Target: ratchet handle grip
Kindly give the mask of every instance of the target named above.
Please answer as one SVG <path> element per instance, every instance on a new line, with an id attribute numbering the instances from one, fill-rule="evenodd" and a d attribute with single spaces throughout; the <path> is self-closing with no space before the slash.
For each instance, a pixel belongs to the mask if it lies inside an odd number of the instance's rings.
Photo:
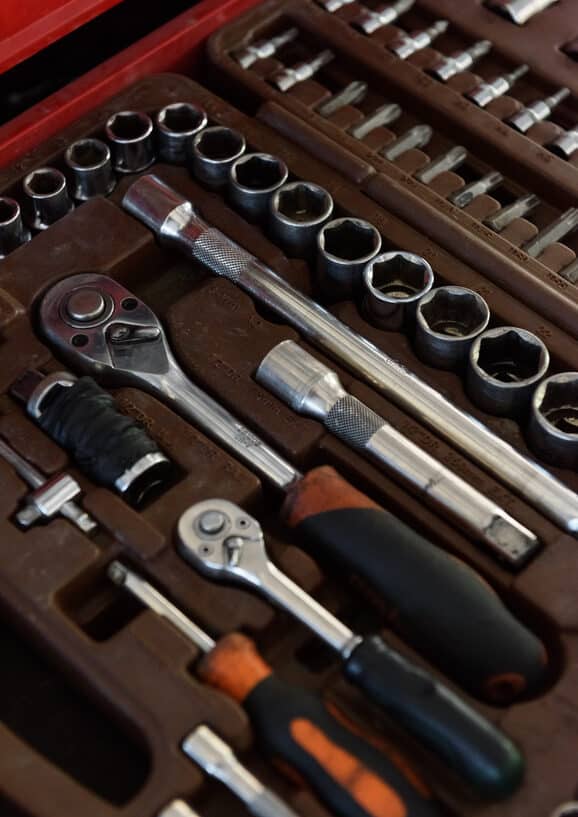
<path id="1" fill-rule="evenodd" d="M 345 676 L 409 733 L 438 756 L 470 787 L 481 797 L 488 800 L 498 800 L 513 794 L 523 779 L 524 761 L 520 752 L 507 736 L 435 678 L 386 645 L 379 636 L 367 637 L 353 651 L 347 660 L 344 670 Z"/>
<path id="2" fill-rule="evenodd" d="M 348 729 L 333 716 L 320 697 L 278 679 L 260 656 L 251 640 L 240 634 L 232 634 L 222 638 L 212 652 L 203 658 L 199 667 L 199 676 L 208 683 L 235 698 L 247 711 L 262 749 L 308 784 L 331 811 L 340 817 L 439 817 L 439 812 L 427 789 L 411 769 L 405 769 L 403 759 L 395 754 L 394 761 L 364 739 Z"/>
<path id="3" fill-rule="evenodd" d="M 417 647 L 474 694 L 493 703 L 509 703 L 522 695 L 535 692 L 546 679 L 548 657 L 542 642 L 513 615 L 483 578 L 468 566 L 421 536 L 348 483 L 332 467 L 322 467 L 310 471 L 288 494 L 283 510 L 286 522 L 300 534 L 313 555 L 323 561 L 341 566 L 363 578 L 385 603 L 396 627 Z"/>

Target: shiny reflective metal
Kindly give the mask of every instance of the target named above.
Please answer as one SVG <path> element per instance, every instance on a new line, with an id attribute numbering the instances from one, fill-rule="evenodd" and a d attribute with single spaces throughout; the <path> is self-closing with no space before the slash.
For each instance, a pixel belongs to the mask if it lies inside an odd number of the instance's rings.
<path id="1" fill-rule="evenodd" d="M 85 201 L 98 196 L 107 196 L 114 190 L 116 182 L 112 167 L 110 148 L 103 141 L 93 138 L 86 138 L 73 143 L 66 150 L 64 160 L 71 174 L 73 183 L 72 196 L 78 201 Z"/>
<path id="2" fill-rule="evenodd" d="M 192 173 L 197 179 L 210 188 L 217 189 L 228 184 L 232 165 L 245 153 L 246 143 L 244 136 L 237 130 L 222 126 L 213 126 L 202 130 L 194 136 L 190 148 L 190 154 Z"/>
<path id="3" fill-rule="evenodd" d="M 219 780 L 223 784 L 244 803 L 248 811 L 256 817 L 299 817 L 276 794 L 266 787 L 245 767 L 238 761 L 231 748 L 206 725 L 200 725 L 182 741 L 182 751 L 205 771 L 209 776 Z"/>
<path id="4" fill-rule="evenodd" d="M 421 124 L 411 128 L 388 145 L 382 149 L 381 154 L 390 161 L 394 161 L 411 149 L 422 148 L 428 144 L 433 134 L 433 129 L 428 125 Z"/>
<path id="5" fill-rule="evenodd" d="M 550 359 L 549 353 L 542 340 L 532 333 L 517 327 L 504 326 L 487 330 L 477 337 L 470 348 L 469 363 L 467 374 L 467 391 L 474 404 L 489 414 L 514 417 L 526 411 L 535 387 L 547 375 Z"/>
<path id="6" fill-rule="evenodd" d="M 488 546 L 496 556 L 514 566 L 521 564 L 535 551 L 539 543 L 537 537 L 513 518 L 504 510 L 398 431 L 389 423 L 344 389 L 337 374 L 292 340 L 286 340 L 274 347 L 263 359 L 255 375 L 256 380 L 297 412 L 322 422 L 327 430 L 368 459 L 399 478 L 425 502 L 449 516 L 478 541 Z"/>
<path id="7" fill-rule="evenodd" d="M 466 185 L 462 188 L 456 191 L 447 198 L 455 207 L 464 208 L 469 205 L 478 197 L 491 191 L 503 182 L 503 177 L 499 172 L 493 171 L 480 178 Z"/>
<path id="8" fill-rule="evenodd" d="M 500 210 L 484 219 L 484 224 L 497 232 L 500 232 L 513 223 L 516 219 L 525 217 L 528 214 L 541 203 L 541 199 L 535 195 L 530 193 L 519 198 L 510 204 L 503 207 Z"/>
<path id="9" fill-rule="evenodd" d="M 73 501 L 81 492 L 80 486 L 70 475 L 64 474 L 48 479 L 29 463 L 5 441 L 0 438 L 0 456 L 14 468 L 16 473 L 35 491 L 25 499 L 25 507 L 17 513 L 16 519 L 23 527 L 27 527 L 43 518 L 51 518 L 56 515 L 60 515 L 72 522 L 84 533 L 89 533 L 96 528 L 97 524 L 92 517 Z"/>
<path id="10" fill-rule="evenodd" d="M 296 27 L 292 27 L 270 38 L 257 41 L 241 48 L 234 50 L 232 53 L 233 58 L 245 69 L 250 68 L 256 61 L 274 56 L 280 48 L 296 39 L 300 31 Z"/>
<path id="11" fill-rule="evenodd" d="M 193 505 L 182 514 L 177 525 L 178 550 L 184 559 L 205 575 L 219 581 L 233 581 L 258 589 L 261 593 L 294 616 L 346 659 L 360 640 L 353 632 L 278 569 L 270 560 L 267 553 L 262 529 L 258 521 L 234 504 L 222 499 L 211 499 Z M 220 513 L 226 520 L 224 527 L 214 534 L 204 532 L 201 525 L 202 518 L 208 511 Z"/>
<path id="12" fill-rule="evenodd" d="M 557 274 L 574 285 L 578 284 L 578 258 L 557 272 Z"/>
<path id="13" fill-rule="evenodd" d="M 400 58 L 405 60 L 418 51 L 426 48 L 439 36 L 447 30 L 449 26 L 449 21 L 445 20 L 438 20 L 433 25 L 422 31 L 415 31 L 411 33 L 402 32 L 390 42 L 385 46 Z"/>
<path id="14" fill-rule="evenodd" d="M 271 82 L 281 91 L 285 93 L 296 85 L 306 80 L 311 78 L 326 65 L 334 59 L 334 53 L 327 49 L 309 60 L 301 62 L 294 66 L 283 68 L 272 77 Z"/>
<path id="15" fill-rule="evenodd" d="M 526 253 L 533 257 L 539 257 L 548 247 L 564 238 L 578 226 L 578 208 L 570 208 L 554 221 L 538 232 L 536 236 L 523 244 L 523 248 Z"/>
<path id="16" fill-rule="evenodd" d="M 505 120 L 508 124 L 520 132 L 525 133 L 535 124 L 548 118 L 556 107 L 570 94 L 569 88 L 561 88 L 558 92 L 544 99 L 535 101 Z"/>
<path id="17" fill-rule="evenodd" d="M 270 230 L 274 238 L 285 250 L 290 255 L 305 257 L 315 251 L 318 232 L 331 217 L 334 205 L 331 195 L 323 188 L 311 182 L 304 181 L 288 182 L 275 192 L 271 200 L 270 215 Z"/>
<path id="18" fill-rule="evenodd" d="M 23 190 L 25 197 L 24 207 L 28 215 L 28 224 L 35 230 L 43 231 L 74 209 L 74 205 L 68 193 L 66 178 L 62 172 L 52 167 L 44 167 L 31 172 L 25 178 L 23 182 Z"/>
<path id="19" fill-rule="evenodd" d="M 153 394 L 173 408 L 249 466 L 281 489 L 286 489 L 301 476 L 299 472 L 215 401 L 188 379 L 174 358 L 160 322 L 152 310 L 125 288 L 108 276 L 92 274 L 81 274 L 65 278 L 46 292 L 40 307 L 40 329 L 44 335 L 71 365 L 91 374 L 102 383 L 113 385 L 131 385 Z M 99 290 L 112 305 L 111 311 L 89 325 L 74 319 L 65 311 L 70 295 L 87 290 Z"/>
<path id="20" fill-rule="evenodd" d="M 576 468 L 578 464 L 578 372 L 566 372 L 553 375 L 543 380 L 536 389 L 532 399 L 530 420 L 528 428 L 528 439 L 533 451 L 544 460 L 558 467 Z"/>
<path id="21" fill-rule="evenodd" d="M 578 534 L 578 496 L 534 461 L 527 458 L 479 421 L 447 400 L 442 394 L 350 328 L 328 311 L 294 288 L 271 269 L 229 239 L 219 230 L 206 223 L 184 197 L 157 178 L 149 175 L 133 182 L 123 200 L 123 206 L 157 235 L 164 245 L 180 250 L 189 258 L 201 263 L 215 274 L 229 279 L 283 318 L 306 338 L 403 408 L 486 469 L 567 531 Z"/>
<path id="22" fill-rule="evenodd" d="M 513 87 L 516 82 L 528 72 L 529 66 L 525 64 L 520 66 L 511 72 L 497 77 L 492 80 L 483 81 L 472 90 L 465 94 L 466 97 L 480 107 L 484 108 L 491 102 L 507 93 Z"/>
<path id="23" fill-rule="evenodd" d="M 375 10 L 363 5 L 360 14 L 350 23 L 356 28 L 369 35 L 386 25 L 390 24 L 411 9 L 416 0 L 397 0 L 398 1 L 377 7 Z"/>
<path id="24" fill-rule="evenodd" d="M 177 102 L 166 106 L 158 112 L 155 119 L 157 150 L 159 160 L 170 164 L 185 164 L 188 157 L 193 137 L 208 125 L 207 113 L 199 106 L 186 102 Z"/>
<path id="25" fill-rule="evenodd" d="M 434 274 L 430 265 L 424 258 L 411 253 L 395 251 L 379 254 L 367 263 L 362 273 L 363 300 L 362 305 L 365 314 L 374 325 L 392 331 L 400 331 L 413 325 L 417 303 L 432 287 L 434 282 Z"/>
<path id="26" fill-rule="evenodd" d="M 573 802 L 568 802 L 558 807 L 549 817 L 578 817 L 578 800 Z"/>
<path id="27" fill-rule="evenodd" d="M 356 0 L 316 0 L 327 12 L 333 13 L 343 7 L 355 1 Z"/>
<path id="28" fill-rule="evenodd" d="M 485 5 L 518 25 L 522 25 L 527 22 L 537 14 L 559 1 L 557 0 L 486 0 Z"/>
<path id="29" fill-rule="evenodd" d="M 318 249 L 317 262 L 318 285 L 332 300 L 351 295 L 360 287 L 365 266 L 380 250 L 382 241 L 379 231 L 370 223 L 361 219 L 346 217 L 327 222 L 318 233 L 317 238 Z"/>
<path id="30" fill-rule="evenodd" d="M 477 293 L 472 290 L 457 286 L 444 286 L 433 289 L 418 302 L 416 313 L 415 347 L 420 358 L 430 365 L 444 369 L 456 368 L 466 361 L 472 342 L 488 325 L 490 318 L 490 310 L 485 300 Z"/>
<path id="31" fill-rule="evenodd" d="M 31 239 L 31 233 L 23 224 L 21 209 L 19 204 L 16 200 L 9 197 L 0 197 L 0 259 L 4 258 L 14 250 Z"/>
<path id="32" fill-rule="evenodd" d="M 112 147 L 114 169 L 119 173 L 124 174 L 139 173 L 146 169 L 155 161 L 154 131 L 152 119 L 145 112 L 129 111 L 121 111 L 110 117 L 106 124 L 105 130 L 106 136 Z"/>
<path id="33" fill-rule="evenodd" d="M 578 149 L 578 127 L 570 130 L 562 132 L 557 138 L 547 145 L 548 149 L 563 159 L 569 159 Z"/>
<path id="34" fill-rule="evenodd" d="M 198 813 L 191 808 L 184 800 L 174 800 L 170 803 L 158 813 L 157 817 L 199 817 Z"/>
<path id="35" fill-rule="evenodd" d="M 400 106 L 394 103 L 385 103 L 377 108 L 358 123 L 350 128 L 348 133 L 356 138 L 361 140 L 378 127 L 384 127 L 398 119 L 401 116 L 402 110 Z"/>
<path id="36" fill-rule="evenodd" d="M 256 221 L 262 219 L 269 214 L 272 196 L 287 180 L 289 172 L 287 166 L 283 160 L 270 154 L 262 153 L 246 153 L 235 161 L 230 170 L 228 191 L 231 201 L 238 210 L 251 220 Z"/>
<path id="37" fill-rule="evenodd" d="M 414 174 L 415 178 L 425 184 L 429 184 L 444 172 L 450 171 L 458 167 L 467 159 L 468 153 L 465 147 L 461 146 L 455 146 L 431 161 L 423 168 Z"/>
<path id="38" fill-rule="evenodd" d="M 446 82 L 454 76 L 467 70 L 477 62 L 491 50 L 493 44 L 488 40 L 482 40 L 475 43 L 469 48 L 460 52 L 456 52 L 449 56 L 443 56 L 427 71 L 432 75 L 441 81 Z"/>
<path id="39" fill-rule="evenodd" d="M 358 104 L 365 98 L 367 92 L 368 86 L 366 82 L 355 80 L 351 82 L 340 91 L 335 93 L 327 100 L 319 104 L 315 109 L 318 114 L 324 117 L 330 117 L 346 106 Z"/>

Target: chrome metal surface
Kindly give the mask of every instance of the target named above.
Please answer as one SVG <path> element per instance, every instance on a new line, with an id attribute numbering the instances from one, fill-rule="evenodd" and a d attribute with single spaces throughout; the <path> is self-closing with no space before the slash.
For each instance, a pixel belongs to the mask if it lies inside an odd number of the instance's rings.
<path id="1" fill-rule="evenodd" d="M 401 116 L 402 111 L 399 105 L 392 103 L 385 103 L 377 108 L 358 123 L 349 129 L 349 134 L 360 140 L 364 138 L 374 130 L 392 123 Z"/>
<path id="2" fill-rule="evenodd" d="M 264 59 L 274 56 L 280 48 L 296 39 L 300 31 L 296 27 L 292 27 L 268 39 L 260 40 L 232 52 L 233 58 L 245 69 L 250 68 L 257 60 Z"/>
<path id="3" fill-rule="evenodd" d="M 368 88 L 367 82 L 358 81 L 352 81 L 340 91 L 332 95 L 329 99 L 317 106 L 316 112 L 323 117 L 330 117 L 346 106 L 358 104 L 365 98 Z"/>
<path id="4" fill-rule="evenodd" d="M 301 62 L 294 66 L 290 67 L 286 67 L 282 69 L 274 75 L 271 81 L 279 90 L 285 93 L 297 84 L 311 78 L 326 65 L 335 58 L 333 52 L 327 49 L 309 60 Z"/>
<path id="5" fill-rule="evenodd" d="M 507 74 L 498 76 L 492 80 L 482 82 L 472 90 L 466 93 L 466 97 L 472 101 L 480 107 L 484 108 L 491 102 L 507 93 L 521 77 L 525 75 L 529 70 L 529 66 L 524 64 Z"/>
<path id="6" fill-rule="evenodd" d="M 111 153 L 109 147 L 99 139 L 87 138 L 75 142 L 69 146 L 65 153 L 64 160 L 71 174 L 73 183 L 72 196 L 78 201 L 85 201 L 98 196 L 107 196 L 115 189 L 116 181 L 112 167 Z"/>
<path id="7" fill-rule="evenodd" d="M 206 112 L 199 106 L 188 102 L 177 102 L 166 106 L 157 113 L 155 120 L 155 131 L 158 156 L 161 161 L 172 164 L 185 164 L 189 154 L 191 142 L 195 135 L 204 129 L 208 123 Z"/>
<path id="8" fill-rule="evenodd" d="M 359 14 L 351 23 L 354 27 L 369 35 L 386 25 L 390 24 L 411 9 L 416 0 L 397 0 L 397 2 L 386 4 L 374 9 L 372 9 L 366 6 L 362 6 Z"/>
<path id="9" fill-rule="evenodd" d="M 170 803 L 158 813 L 157 817 L 199 817 L 198 813 L 191 808 L 184 800 L 175 800 Z"/>
<path id="10" fill-rule="evenodd" d="M 317 268 L 318 284 L 329 299 L 336 300 L 354 293 L 360 286 L 365 265 L 380 251 L 382 239 L 377 229 L 365 220 L 345 216 L 328 222 L 317 233 Z"/>
<path id="11" fill-rule="evenodd" d="M 447 198 L 455 207 L 464 208 L 472 203 L 478 196 L 488 193 L 503 182 L 503 176 L 498 172 L 492 171 L 481 178 L 466 185 L 452 194 Z"/>
<path id="12" fill-rule="evenodd" d="M 528 428 L 528 438 L 533 451 L 544 460 L 558 467 L 576 468 L 578 464 L 578 372 L 567 372 L 553 375 L 543 380 L 535 390 L 532 399 L 530 420 Z"/>
<path id="13" fill-rule="evenodd" d="M 145 112 L 131 111 L 122 111 L 112 115 L 107 122 L 105 129 L 106 136 L 112 147 L 114 169 L 119 173 L 124 174 L 139 173 L 146 169 L 155 161 L 154 131 L 152 119 Z"/>
<path id="14" fill-rule="evenodd" d="M 571 158 L 578 148 L 578 127 L 567 131 L 563 131 L 557 138 L 547 145 L 548 149 L 560 157 L 566 159 Z"/>
<path id="15" fill-rule="evenodd" d="M 230 171 L 228 191 L 230 199 L 236 208 L 251 220 L 256 221 L 261 219 L 268 215 L 273 194 L 287 181 L 289 171 L 284 161 L 277 157 L 266 153 L 246 153 L 233 163 Z"/>
<path id="16" fill-rule="evenodd" d="M 518 25 L 523 25 L 536 15 L 549 7 L 559 0 L 486 0 L 486 5 Z"/>
<path id="17" fill-rule="evenodd" d="M 471 47 L 461 52 L 457 52 L 449 56 L 442 57 L 427 71 L 441 81 L 446 82 L 452 77 L 467 70 L 489 52 L 492 47 L 492 43 L 488 40 L 481 40 L 472 45 Z"/>
<path id="18" fill-rule="evenodd" d="M 431 161 L 423 168 L 414 174 L 415 178 L 425 184 L 429 184 L 444 172 L 450 171 L 460 166 L 466 160 L 468 153 L 465 147 L 461 146 L 455 146 Z"/>
<path id="19" fill-rule="evenodd" d="M 24 206 L 27 216 L 27 221 L 33 230 L 43 231 L 74 209 L 74 205 L 68 194 L 66 178 L 59 170 L 49 167 L 44 167 L 31 172 L 23 180 Z"/>
<path id="20" fill-rule="evenodd" d="M 275 239 L 285 249 L 288 254 L 303 257 L 312 254 L 316 248 L 317 235 L 322 226 L 330 219 L 333 212 L 334 204 L 332 197 L 323 187 L 306 181 L 288 182 L 272 195 L 270 210 L 270 230 Z"/>
<path id="21" fill-rule="evenodd" d="M 546 248 L 561 240 L 578 227 L 578 208 L 570 208 L 554 221 L 538 232 L 536 236 L 525 243 L 523 248 L 527 254 L 533 257 L 539 257 Z"/>
<path id="22" fill-rule="evenodd" d="M 30 231 L 24 226 L 23 222 L 21 209 L 19 204 L 16 200 L 9 197 L 2 196 L 0 199 L 0 260 L 7 256 L 8 254 L 31 239 Z"/>
<path id="23" fill-rule="evenodd" d="M 525 133 L 535 124 L 548 118 L 556 107 L 570 94 L 569 88 L 561 88 L 558 92 L 542 100 L 537 100 L 505 120 L 507 123 L 520 132 Z"/>
<path id="24" fill-rule="evenodd" d="M 415 31 L 411 33 L 407 33 L 403 32 L 388 43 L 386 47 L 401 59 L 406 59 L 416 52 L 429 46 L 434 40 L 448 29 L 450 23 L 446 20 L 438 20 L 433 25 L 422 31 Z"/>
<path id="25" fill-rule="evenodd" d="M 246 149 L 246 142 L 244 136 L 237 130 L 222 126 L 213 126 L 202 130 L 194 136 L 190 148 L 191 167 L 193 175 L 206 186 L 217 189 L 228 184 L 232 166 L 244 153 Z"/>
<path id="26" fill-rule="evenodd" d="M 503 207 L 498 211 L 485 219 L 484 224 L 497 232 L 500 232 L 513 223 L 516 219 L 525 217 L 542 202 L 538 196 L 530 193 L 519 198 L 512 203 Z"/>
<path id="27" fill-rule="evenodd" d="M 434 281 L 434 273 L 429 263 L 423 258 L 414 254 L 400 251 L 379 254 L 367 263 L 363 271 L 362 279 L 363 293 L 363 309 L 369 320 L 378 327 L 392 331 L 399 331 L 413 324 L 417 302 L 432 288 Z"/>
<path id="28" fill-rule="evenodd" d="M 433 129 L 428 125 L 421 124 L 413 127 L 400 136 L 394 141 L 381 150 L 381 154 L 390 161 L 394 161 L 411 149 L 420 148 L 426 146 L 429 142 L 433 134 Z"/>

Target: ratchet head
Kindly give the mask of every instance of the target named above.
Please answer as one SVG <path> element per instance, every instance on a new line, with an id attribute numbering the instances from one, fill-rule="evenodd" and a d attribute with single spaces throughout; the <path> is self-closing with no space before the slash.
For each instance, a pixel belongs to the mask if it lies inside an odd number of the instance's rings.
<path id="1" fill-rule="evenodd" d="M 95 274 L 80 274 L 64 279 L 52 287 L 44 296 L 39 308 L 39 320 L 41 331 L 64 358 L 74 367 L 96 376 L 102 382 L 125 385 L 130 381 L 138 382 L 158 376 L 165 376 L 176 365 L 169 349 L 161 324 L 152 310 L 120 284 L 107 276 Z"/>
<path id="2" fill-rule="evenodd" d="M 235 504 L 221 499 L 212 499 L 192 505 L 180 517 L 177 528 L 178 547 L 181 555 L 197 569 L 212 579 L 226 581 L 231 579 L 253 586 L 261 586 L 263 577 L 268 573 L 269 561 L 266 551 L 263 533 L 259 523 Z"/>

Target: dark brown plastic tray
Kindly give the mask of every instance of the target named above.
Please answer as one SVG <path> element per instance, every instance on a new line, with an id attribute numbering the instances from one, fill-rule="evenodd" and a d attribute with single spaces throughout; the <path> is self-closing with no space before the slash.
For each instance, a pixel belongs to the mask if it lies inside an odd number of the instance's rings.
<path id="1" fill-rule="evenodd" d="M 192 669 L 196 651 L 157 617 L 132 605 L 106 581 L 105 568 L 119 553 L 214 635 L 239 628 L 252 634 L 279 674 L 310 689 L 322 689 L 367 724 L 372 723 L 409 752 L 451 814 L 511 817 L 541 817 L 577 793 L 576 745 L 577 721 L 578 612 L 576 542 L 394 405 L 337 367 L 347 387 L 537 533 L 544 547 L 526 568 L 514 574 L 403 488 L 323 432 L 321 425 L 297 416 L 255 383 L 252 376 L 263 355 L 283 338 L 297 338 L 295 331 L 271 318 L 230 282 L 207 277 L 201 268 L 157 247 L 152 235 L 121 210 L 119 203 L 128 179 L 107 199 L 89 201 L 3 261 L 0 267 L 0 434 L 47 474 L 68 467 L 85 489 L 84 505 L 100 523 L 100 531 L 89 539 L 62 520 L 21 533 L 11 519 L 27 488 L 0 460 L 0 625 L 17 633 L 12 654 L 0 677 L 1 697 L 10 702 L 0 732 L 0 813 L 41 817 L 155 816 L 173 797 L 186 796 L 206 817 L 246 813 L 219 785 L 206 780 L 180 752 L 179 741 L 200 722 L 208 723 L 236 747 L 243 761 L 305 817 L 330 817 L 311 795 L 288 782 L 255 750 L 245 715 L 238 707 L 196 682 Z M 314 563 L 276 521 L 278 500 L 246 469 L 158 401 L 132 388 L 115 392 L 124 411 L 140 420 L 182 471 L 182 479 L 139 514 L 113 494 L 86 481 L 6 393 L 12 381 L 30 366 L 47 371 L 63 368 L 35 333 L 36 300 L 51 283 L 79 271 L 111 274 L 149 304 L 164 319 L 175 353 L 187 373 L 300 467 L 328 462 L 437 545 L 464 558 L 488 579 L 514 611 L 546 641 L 553 659 L 549 683 L 538 697 L 502 710 L 471 701 L 510 734 L 526 754 L 528 773 L 522 789 L 508 801 L 489 806 L 470 800 L 432 759 L 405 743 L 389 724 L 366 712 L 362 699 L 338 679 L 338 668 L 306 631 L 250 592 L 209 583 L 183 562 L 174 549 L 174 527 L 179 516 L 191 503 L 216 495 L 237 502 L 262 521 L 270 551 L 282 568 L 351 624 L 367 630 L 386 625 L 359 590 Z M 85 134 L 100 134 L 109 113 L 127 108 L 153 112 L 173 101 L 193 101 L 205 108 L 211 121 L 240 129 L 251 147 L 283 157 L 295 177 L 314 181 L 331 191 L 339 211 L 368 219 L 380 229 L 386 245 L 422 254 L 433 264 L 438 282 L 459 283 L 481 292 L 491 306 L 494 323 L 524 326 L 547 339 L 554 371 L 578 369 L 578 349 L 563 324 L 549 320 L 449 250 L 361 191 L 346 166 L 364 166 L 362 160 L 341 150 L 341 172 L 187 78 L 163 74 L 142 81 L 0 173 L 0 191 L 17 193 L 24 173 L 43 164 L 60 165 L 65 145 Z M 151 168 L 197 204 L 205 218 L 306 292 L 311 288 L 311 271 L 304 262 L 288 259 L 266 234 L 231 210 L 224 198 L 201 188 L 184 169 L 158 165 Z M 514 422 L 487 417 L 472 407 L 456 374 L 438 372 L 419 363 L 406 336 L 372 329 L 351 301 L 332 306 L 335 313 L 525 452 L 522 431 Z M 422 665 L 428 664 L 388 629 L 387 640 Z M 578 491 L 578 474 L 560 470 L 558 476 Z M 47 707 L 37 706 L 42 691 L 54 687 L 57 698 L 46 695 Z"/>

